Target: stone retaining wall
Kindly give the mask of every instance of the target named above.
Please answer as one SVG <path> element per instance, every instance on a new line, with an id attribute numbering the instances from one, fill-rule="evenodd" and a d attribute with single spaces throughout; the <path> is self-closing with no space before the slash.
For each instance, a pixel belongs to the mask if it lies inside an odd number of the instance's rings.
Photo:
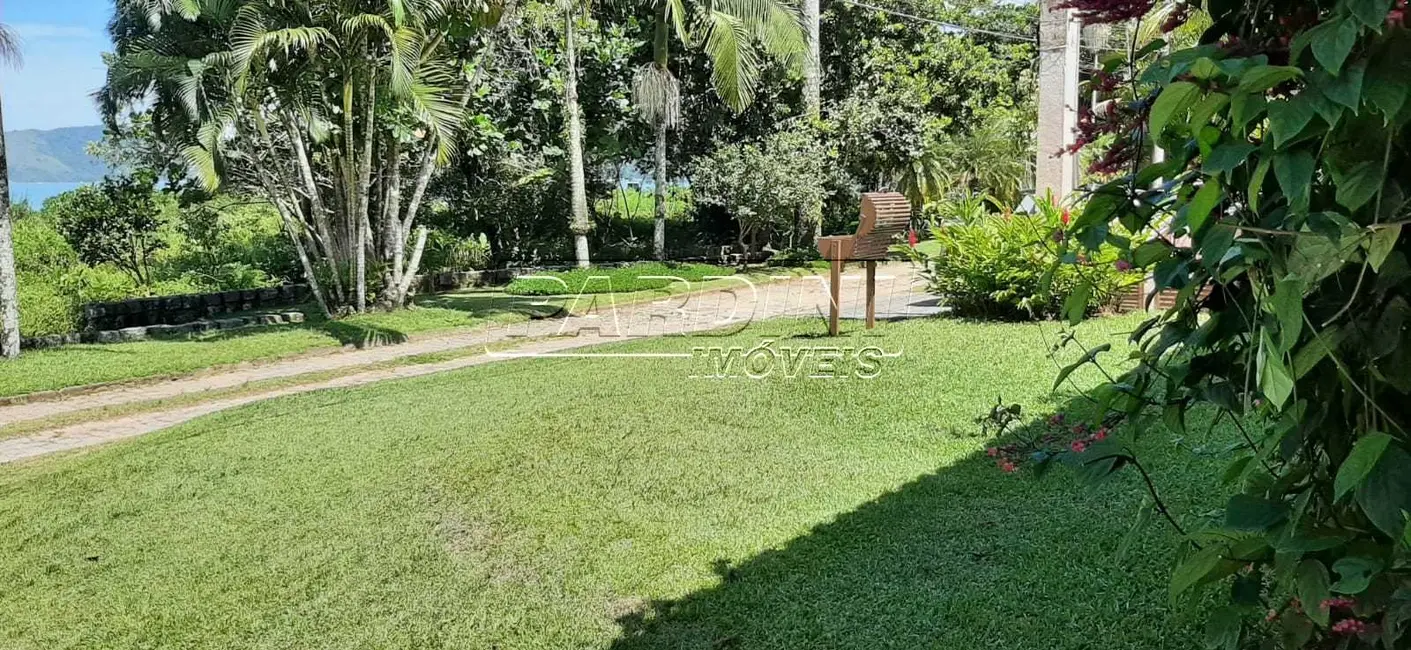
<path id="1" fill-rule="evenodd" d="M 291 312 L 259 314 L 219 319 L 205 319 L 179 324 L 162 324 L 129 327 L 113 330 L 102 330 L 22 339 L 22 349 L 44 349 L 79 343 L 115 343 L 179 337 L 213 331 L 227 331 L 259 326 L 294 324 L 305 322 L 305 315 L 301 312 Z"/>
<path id="2" fill-rule="evenodd" d="M 206 294 L 194 294 L 131 299 L 117 302 L 87 304 L 83 308 L 83 322 L 85 331 L 104 331 L 158 325 L 177 325 L 209 319 L 220 314 L 294 306 L 308 301 L 312 298 L 307 285 L 283 285 L 260 289 L 240 290 Z"/>

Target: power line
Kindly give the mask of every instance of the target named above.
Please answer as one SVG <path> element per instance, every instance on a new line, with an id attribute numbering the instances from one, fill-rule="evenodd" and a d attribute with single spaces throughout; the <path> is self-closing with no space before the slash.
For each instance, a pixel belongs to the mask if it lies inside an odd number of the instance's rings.
<path id="1" fill-rule="evenodd" d="M 994 31 L 941 21 L 889 9 L 865 3 L 858 0 L 841 0 L 842 2 L 864 8 L 882 12 L 900 17 L 936 25 L 959 31 L 983 34 L 1008 39 L 1032 43 L 1037 42 L 1035 38 L 1014 34 Z"/>

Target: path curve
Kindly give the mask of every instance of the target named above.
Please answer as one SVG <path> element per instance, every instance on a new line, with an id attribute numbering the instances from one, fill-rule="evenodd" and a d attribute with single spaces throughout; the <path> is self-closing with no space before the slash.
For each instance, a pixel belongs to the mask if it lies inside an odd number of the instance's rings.
<path id="1" fill-rule="evenodd" d="M 712 330 L 744 322 L 774 318 L 824 316 L 829 303 L 825 277 L 807 276 L 755 286 L 742 279 L 741 287 L 667 297 L 661 301 L 612 307 L 604 300 L 584 316 L 501 325 L 396 345 L 274 362 L 233 371 L 175 379 L 169 382 L 105 389 L 65 399 L 0 406 L 0 426 L 105 407 L 133 404 L 239 387 L 254 382 L 353 368 L 419 355 L 492 348 L 501 352 L 456 358 L 445 361 L 357 372 L 331 379 L 138 414 L 97 420 L 0 440 L 0 463 L 11 463 L 56 452 L 84 448 L 164 429 L 211 413 L 276 397 L 427 375 L 499 361 L 516 356 L 557 352 L 610 342 Z M 879 318 L 902 318 L 934 314 L 936 309 L 923 293 L 912 266 L 899 263 L 881 265 L 878 274 L 877 310 Z M 844 274 L 843 316 L 860 319 L 864 302 L 860 272 Z"/>

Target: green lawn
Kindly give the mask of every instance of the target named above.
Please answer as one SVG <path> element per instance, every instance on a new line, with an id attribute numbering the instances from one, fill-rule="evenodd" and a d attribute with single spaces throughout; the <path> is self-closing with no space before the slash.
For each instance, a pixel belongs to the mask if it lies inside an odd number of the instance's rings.
<path id="1" fill-rule="evenodd" d="M 1165 577 L 1173 546 L 1168 531 L 1153 526 L 1125 564 L 1111 557 L 1143 494 L 1133 475 L 1093 488 L 1058 470 L 1041 479 L 999 473 L 985 455 L 973 421 L 999 394 L 1041 413 L 1057 404 L 1047 391 L 1055 371 L 1043 353 L 1056 325 L 980 324 L 937 320 L 884 324 L 869 338 L 852 331 L 842 345 L 878 345 L 903 356 L 885 361 L 876 380 L 689 379 L 705 368 L 685 358 L 536 359 L 506 362 L 423 378 L 279 399 L 207 417 L 167 431 L 84 453 L 0 468 L 0 644 L 9 648 L 611 648 L 616 649 L 1191 648 L 1199 637 L 1168 611 Z M 1208 487 L 1224 458 L 1194 455 L 1157 429 L 1134 442 L 1175 510 L 1191 519 L 1220 500 Z M 678 352 L 699 345 L 752 345 L 769 336 L 778 348 L 820 344 L 821 322 L 762 323 L 729 338 L 658 339 L 614 346 L 614 352 Z M 1085 324 L 1086 343 L 1120 342 L 1134 318 Z"/>
<path id="2" fill-rule="evenodd" d="M 275 359 L 348 345 L 363 346 L 403 343 L 410 337 L 481 326 L 493 322 L 510 322 L 527 319 L 530 312 L 554 311 L 534 304 L 549 301 L 564 307 L 572 306 L 572 299 L 506 295 L 501 292 L 476 290 L 416 297 L 416 308 L 389 313 L 371 313 L 331 321 L 315 316 L 302 325 L 259 328 L 201 334 L 177 340 L 159 340 L 114 344 L 73 345 L 51 350 L 27 351 L 20 359 L 0 364 L 0 397 L 120 381 L 184 375 L 216 366 Z M 739 287 L 727 279 L 617 294 L 615 303 L 620 305 L 682 292 Z M 768 281 L 767 275 L 750 275 L 755 283 Z M 311 306 L 305 313 L 316 314 Z M 777 268 L 767 273 L 781 274 Z"/>

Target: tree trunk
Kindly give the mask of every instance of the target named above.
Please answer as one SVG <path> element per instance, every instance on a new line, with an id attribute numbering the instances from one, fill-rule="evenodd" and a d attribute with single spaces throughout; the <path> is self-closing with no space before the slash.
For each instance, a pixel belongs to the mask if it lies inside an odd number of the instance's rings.
<path id="1" fill-rule="evenodd" d="M 10 207 L 10 193 L 7 158 L 3 130 L 3 113 L 0 111 L 0 351 L 5 357 L 13 359 L 19 356 L 21 341 L 19 326 L 18 286 L 16 273 Z"/>
<path id="2" fill-rule="evenodd" d="M 666 246 L 665 233 L 668 208 L 667 155 L 667 145 L 668 127 L 665 119 L 659 119 L 656 128 L 654 178 L 655 215 L 654 232 L 654 253 L 657 260 L 666 260 Z"/>
<path id="3" fill-rule="evenodd" d="M 821 63 L 820 40 L 820 0 L 803 0 L 802 12 L 808 49 L 804 64 L 804 98 L 807 114 L 811 120 L 819 119 L 821 111 Z"/>
<path id="4" fill-rule="evenodd" d="M 591 264 L 587 237 L 590 227 L 586 195 L 586 181 L 583 158 L 582 133 L 577 86 L 575 21 L 578 12 L 576 7 L 565 14 L 566 67 L 565 86 L 565 110 L 568 127 L 567 139 L 570 162 L 571 200 L 572 215 L 571 230 L 575 237 L 577 266 L 586 267 Z"/>
<path id="5" fill-rule="evenodd" d="M 367 251 L 371 243 L 368 239 L 370 228 L 369 212 L 372 159 L 374 152 L 375 128 L 376 78 L 369 72 L 366 100 L 362 151 L 358 165 L 358 184 L 355 190 L 358 200 L 355 218 L 358 229 L 356 267 L 357 278 L 356 293 L 356 311 L 363 312 L 366 308 L 366 271 Z"/>

